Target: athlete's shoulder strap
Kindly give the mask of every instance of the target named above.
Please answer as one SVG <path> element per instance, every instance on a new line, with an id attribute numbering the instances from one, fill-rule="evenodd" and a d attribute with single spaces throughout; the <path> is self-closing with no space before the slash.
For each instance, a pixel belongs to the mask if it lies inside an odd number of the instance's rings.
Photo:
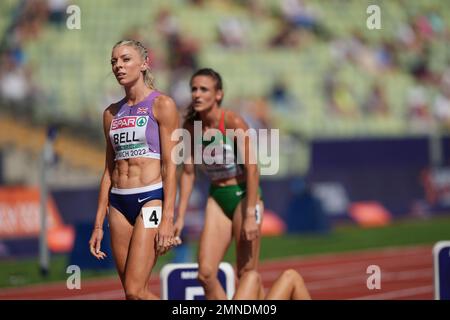
<path id="1" fill-rule="evenodd" d="M 226 123 L 225 110 L 222 110 L 221 119 L 220 117 L 219 126 L 219 130 L 223 133 L 221 134 L 225 135 Z"/>
<path id="2" fill-rule="evenodd" d="M 162 93 L 156 90 L 155 90 L 149 95 L 148 99 L 153 103 L 154 99 L 162 94 Z"/>

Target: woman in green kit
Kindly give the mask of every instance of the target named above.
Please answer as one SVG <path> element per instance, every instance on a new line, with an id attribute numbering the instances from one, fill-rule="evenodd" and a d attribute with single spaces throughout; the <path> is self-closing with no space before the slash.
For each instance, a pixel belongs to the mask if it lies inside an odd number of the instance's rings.
<path id="1" fill-rule="evenodd" d="M 237 263 L 237 276 L 239 277 L 248 271 L 256 270 L 258 265 L 260 242 L 260 235 L 263 207 L 259 185 L 259 174 L 254 155 L 254 149 L 251 144 L 251 140 L 248 135 L 243 139 L 238 139 L 235 135 L 227 136 L 226 132 L 242 129 L 245 133 L 249 128 L 245 121 L 236 113 L 224 110 L 220 106 L 224 95 L 221 76 L 212 69 L 200 69 L 191 78 L 190 84 L 192 100 L 183 127 L 191 133 L 191 150 L 199 150 L 198 144 L 201 144 L 202 157 L 200 167 L 210 179 L 211 183 L 205 211 L 205 220 L 203 229 L 201 234 L 198 261 L 199 265 L 199 279 L 204 288 L 207 299 L 227 299 L 226 295 L 217 278 L 218 268 L 234 236 L 236 241 Z M 180 198 L 177 218 L 175 224 L 175 236 L 178 238 L 184 225 L 184 217 L 195 179 L 194 160 L 192 153 L 184 163 L 180 184 Z M 194 137 L 194 127 L 199 125 L 201 120 L 202 137 Z M 209 129 L 218 129 L 214 131 L 213 137 L 207 137 Z"/>

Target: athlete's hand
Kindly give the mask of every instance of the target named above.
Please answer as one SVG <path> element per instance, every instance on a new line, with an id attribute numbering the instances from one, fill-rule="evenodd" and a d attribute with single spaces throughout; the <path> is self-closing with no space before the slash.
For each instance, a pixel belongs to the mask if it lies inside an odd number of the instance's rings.
<path id="1" fill-rule="evenodd" d="M 175 245 L 180 245 L 182 242 L 180 236 L 184 226 L 184 218 L 182 218 L 178 217 L 174 225 L 174 231 L 175 241 Z"/>
<path id="2" fill-rule="evenodd" d="M 259 230 L 258 225 L 256 221 L 256 215 L 252 214 L 248 215 L 247 214 L 245 218 L 244 218 L 242 231 L 243 233 L 244 239 L 248 241 L 252 241 L 258 238 L 259 234 Z"/>
<path id="3" fill-rule="evenodd" d="M 174 230 L 173 223 L 172 219 L 166 219 L 162 218 L 161 224 L 158 230 L 157 236 L 156 237 L 157 251 L 158 255 L 162 255 L 164 254 L 175 245 L 174 234 Z"/>
<path id="4" fill-rule="evenodd" d="M 89 246 L 91 254 L 98 259 L 103 259 L 108 256 L 107 255 L 99 249 L 101 249 L 101 242 L 104 234 L 103 229 L 99 228 L 95 228 L 92 233 L 89 243 Z"/>

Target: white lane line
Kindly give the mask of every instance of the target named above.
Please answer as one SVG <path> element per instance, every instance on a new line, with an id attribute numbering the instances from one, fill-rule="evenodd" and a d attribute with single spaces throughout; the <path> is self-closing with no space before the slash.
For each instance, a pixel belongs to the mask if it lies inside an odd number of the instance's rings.
<path id="1" fill-rule="evenodd" d="M 434 293 L 434 285 L 428 285 L 426 286 L 416 287 L 398 290 L 385 293 L 375 294 L 358 297 L 349 300 L 389 300 L 399 298 L 404 298 L 414 296 L 420 294 Z"/>
<path id="2" fill-rule="evenodd" d="M 342 287 L 353 287 L 359 284 L 361 288 L 367 289 L 367 279 L 368 275 L 364 274 L 357 275 L 335 278 L 337 279 L 327 280 L 309 281 L 305 280 L 305 284 L 309 291 L 317 290 L 321 290 L 337 288 Z M 424 269 L 401 272 L 390 272 L 382 273 L 381 278 L 381 282 L 382 286 L 392 282 L 411 280 L 417 280 L 421 279 L 428 280 L 426 279 L 432 280 L 432 268 L 426 268 Z"/>
<path id="3" fill-rule="evenodd" d="M 121 299 L 125 299 L 125 295 L 123 290 L 121 289 L 119 290 L 115 290 L 101 291 L 94 293 L 77 295 L 60 298 L 54 299 L 57 300 L 108 300 Z M 159 286 L 154 285 L 150 285 L 149 289 L 154 293 L 159 295 Z"/>
<path id="4" fill-rule="evenodd" d="M 47 292 L 51 292 L 55 290 L 59 292 L 60 291 L 66 289 L 66 281 L 60 281 L 55 283 L 31 284 L 24 287 L 20 287 L 0 289 L 0 297 L 5 294 L 13 294 L 17 293 L 22 294 L 38 292 L 42 292 L 43 291 Z M 117 276 L 106 278 L 91 278 L 82 280 L 82 286 L 87 288 L 91 287 L 112 286 L 116 285 L 120 287 L 121 286 L 120 281 Z"/>
<path id="5" fill-rule="evenodd" d="M 365 275 L 368 266 L 374 264 L 379 265 L 383 273 L 391 270 L 388 270 L 392 268 L 398 269 L 402 267 L 410 268 L 415 266 L 416 268 L 421 267 L 427 267 L 432 265 L 432 261 L 418 257 L 407 259 L 403 259 L 399 261 L 374 261 L 370 263 L 368 262 L 358 262 L 344 263 L 330 266 L 326 265 L 314 267 L 304 267 L 300 265 L 291 265 L 288 267 L 298 271 L 303 277 L 312 278 L 318 278 L 322 279 L 328 277 L 332 278 L 337 276 L 364 272 Z M 263 278 L 274 279 L 283 272 L 279 270 L 272 270 L 268 271 L 260 267 L 260 272 Z"/>
<path id="6" fill-rule="evenodd" d="M 125 297 L 123 290 L 112 290 L 110 291 L 103 291 L 95 293 L 79 295 L 72 296 L 68 296 L 63 298 L 58 298 L 54 300 L 109 300 L 120 299 L 124 299 Z"/>
<path id="7" fill-rule="evenodd" d="M 305 264 L 310 264 L 321 263 L 325 261 L 328 262 L 329 259 L 343 262 L 346 260 L 357 260 L 367 258 L 365 257 L 373 258 L 374 255 L 379 256 L 393 256 L 397 257 L 402 256 L 432 254 L 432 247 L 427 245 L 426 246 L 420 245 L 421 246 L 405 247 L 398 247 L 379 249 L 371 249 L 342 252 L 319 254 L 285 258 L 286 259 L 270 260 L 264 262 L 267 267 L 272 267 L 272 263 L 276 267 L 280 264 L 296 263 L 301 262 Z"/>
<path id="8" fill-rule="evenodd" d="M 425 250 L 410 250 L 400 251 L 386 250 L 378 252 L 364 253 L 342 253 L 342 255 L 330 255 L 319 258 L 311 257 L 298 257 L 295 259 L 285 259 L 277 261 L 268 261 L 261 265 L 260 269 L 268 270 L 282 268 L 282 269 L 287 268 L 292 265 L 302 266 L 304 268 L 318 268 L 317 264 L 338 265 L 356 262 L 369 261 L 377 260 L 376 261 L 395 259 L 396 261 L 402 256 L 402 261 L 408 259 L 421 259 L 425 260 L 428 258 L 432 259 L 432 253 L 430 247 Z M 336 261 L 329 261 L 334 259 L 336 258 Z"/>

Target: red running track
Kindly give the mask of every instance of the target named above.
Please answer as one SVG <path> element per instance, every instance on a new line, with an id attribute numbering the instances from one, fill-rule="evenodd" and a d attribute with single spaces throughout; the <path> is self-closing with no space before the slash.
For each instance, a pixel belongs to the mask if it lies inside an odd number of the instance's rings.
<path id="1" fill-rule="evenodd" d="M 332 300 L 355 299 L 403 300 L 434 299 L 432 246 L 415 246 L 413 247 L 402 247 L 361 251 L 346 253 L 319 255 L 261 262 L 260 269 L 264 285 L 267 289 L 284 269 L 292 268 L 300 272 L 313 299 Z M 87 300 L 124 299 L 124 295 L 119 281 L 117 277 L 111 278 L 83 280 L 80 290 L 68 290 L 65 282 L 8 289 L 0 289 L 0 299 L 82 299 Z M 369 290 L 367 286 L 367 280 L 369 276 L 366 269 L 371 265 L 378 265 L 381 271 L 381 288 Z M 154 274 L 150 281 L 150 289 L 155 293 L 160 293 L 159 276 Z"/>

